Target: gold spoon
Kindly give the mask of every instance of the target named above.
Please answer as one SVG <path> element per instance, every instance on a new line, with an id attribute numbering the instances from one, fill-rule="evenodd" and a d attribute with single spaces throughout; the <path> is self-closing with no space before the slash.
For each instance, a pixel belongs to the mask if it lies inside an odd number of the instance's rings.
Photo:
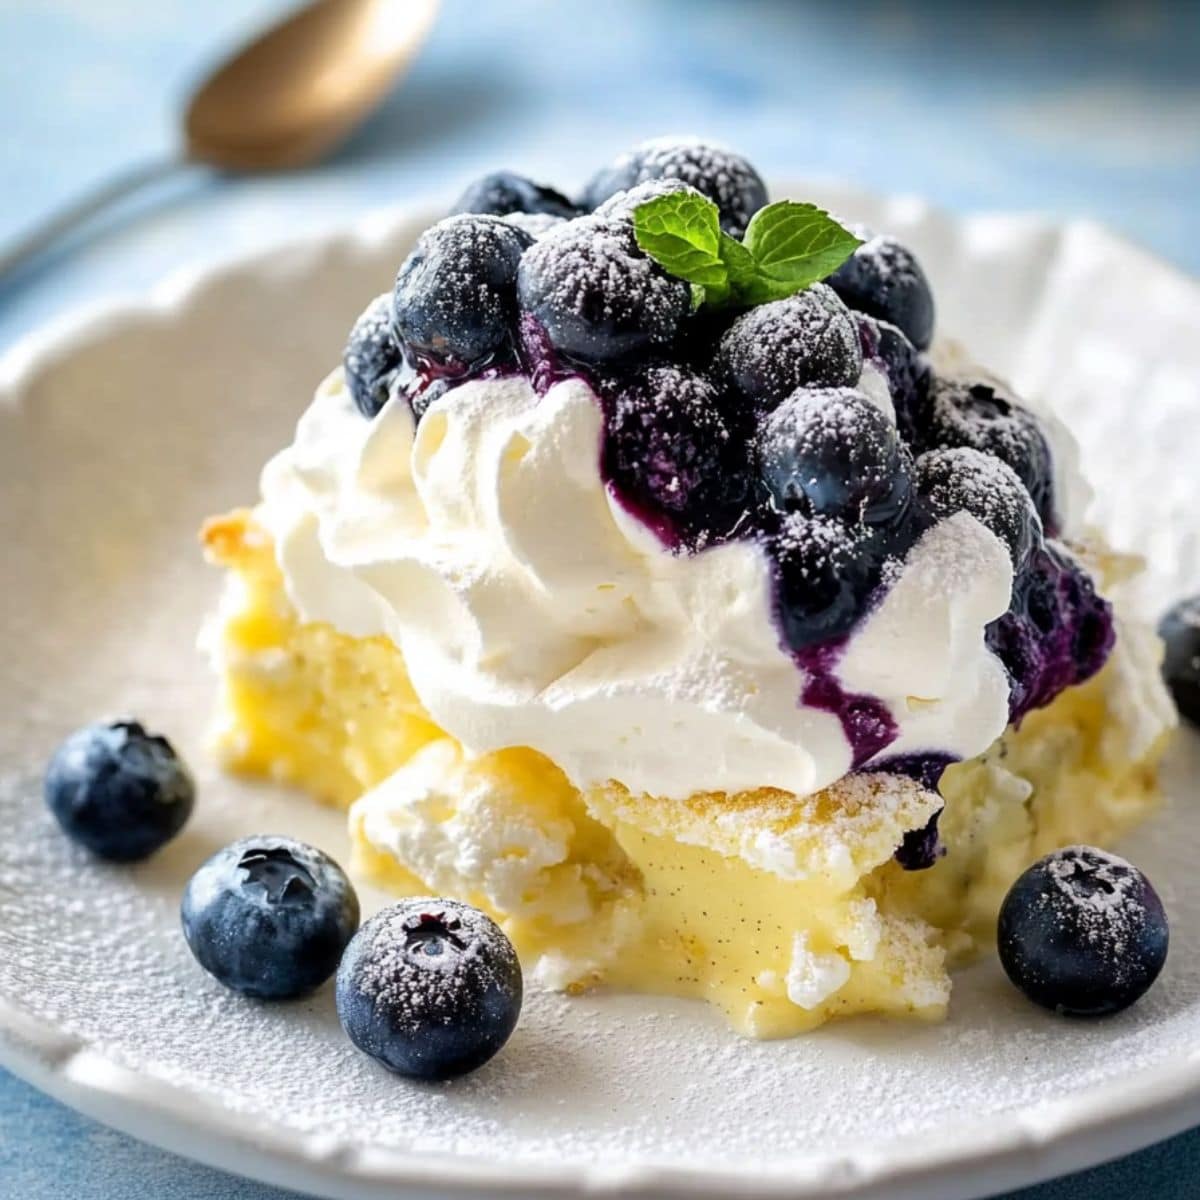
<path id="1" fill-rule="evenodd" d="M 127 169 L 27 233 L 0 256 L 0 278 L 103 209 L 146 184 L 197 163 L 232 172 L 266 172 L 298 167 L 317 161 L 344 139 L 385 97 L 399 74 L 411 61 L 431 29 L 441 0 L 316 0 L 276 24 L 217 68 L 193 93 L 183 119 L 184 142 L 180 154 Z"/>

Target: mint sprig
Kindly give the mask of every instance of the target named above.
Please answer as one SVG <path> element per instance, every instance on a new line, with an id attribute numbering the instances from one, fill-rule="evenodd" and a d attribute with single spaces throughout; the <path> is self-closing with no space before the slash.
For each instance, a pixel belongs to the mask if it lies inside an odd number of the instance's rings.
<path id="1" fill-rule="evenodd" d="M 740 242 L 721 230 L 718 207 L 708 199 L 689 191 L 664 194 L 638 206 L 634 213 L 635 237 L 640 248 L 671 274 L 692 284 L 695 304 L 749 306 L 783 298 L 814 284 L 836 271 L 862 242 L 823 210 L 811 204 L 783 200 L 757 211 Z"/>

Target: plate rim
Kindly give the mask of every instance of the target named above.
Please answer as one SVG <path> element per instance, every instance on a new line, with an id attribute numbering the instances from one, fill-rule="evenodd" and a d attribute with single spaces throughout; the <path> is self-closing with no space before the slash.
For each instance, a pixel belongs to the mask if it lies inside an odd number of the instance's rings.
<path id="1" fill-rule="evenodd" d="M 640 1200 L 656 1197 L 842 1197 L 941 1200 L 1018 1187 L 1111 1160 L 1200 1123 L 1200 1050 L 1174 1063 L 1137 1070 L 1116 1088 L 1111 1080 L 1055 1100 L 954 1126 L 954 1138 L 939 1139 L 935 1149 L 894 1142 L 805 1157 L 802 1173 L 790 1179 L 752 1179 L 726 1171 L 648 1164 L 601 1166 L 595 1164 L 503 1163 L 420 1154 L 309 1134 L 263 1121 L 248 1129 L 245 1117 L 222 1107 L 210 1093 L 139 1073 L 122 1065 L 97 1045 L 63 1032 L 0 995 L 0 1065 L 57 1100 L 103 1123 L 177 1154 L 271 1184 L 327 1196 L 395 1196 L 397 1188 L 451 1189 L 466 1196 L 493 1193 L 577 1197 L 596 1194 Z M 306 260 L 340 254 L 364 256 L 440 210 L 417 200 L 397 208 L 383 209 L 172 273 L 143 295 L 118 295 L 77 306 L 21 337 L 0 355 L 0 409 L 20 407 L 27 388 L 47 367 L 130 322 L 168 322 L 182 316 L 206 291 L 234 275 L 283 268 L 301 269 Z M 1000 218 L 1046 229 L 1064 238 L 1081 233 L 1107 241 L 1200 292 L 1195 277 L 1091 219 L 1056 220 L 1030 212 L 951 213 L 907 195 L 885 195 L 836 180 L 819 181 L 872 201 L 901 205 L 907 218 L 943 217 L 966 227 Z"/>

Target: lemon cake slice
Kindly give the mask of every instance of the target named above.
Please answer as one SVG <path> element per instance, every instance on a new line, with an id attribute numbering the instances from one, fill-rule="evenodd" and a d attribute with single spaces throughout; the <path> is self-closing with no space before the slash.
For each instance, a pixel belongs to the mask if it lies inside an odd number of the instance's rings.
<path id="1" fill-rule="evenodd" d="M 1006 888 L 1039 855 L 1070 842 L 1111 843 L 1155 805 L 1155 766 L 1175 717 L 1159 678 L 1157 638 L 1118 604 L 1131 563 L 1082 526 L 1073 443 L 1053 419 L 933 340 L 933 297 L 915 256 L 892 238 L 851 233 L 809 205 L 773 204 L 745 159 L 693 141 L 640 146 L 591 183 L 580 206 L 516 176 L 495 176 L 419 239 L 390 294 L 372 302 L 352 331 L 344 363 L 321 384 L 292 441 L 264 470 L 259 504 L 207 524 L 207 554 L 229 574 L 206 638 L 223 681 L 217 742 L 230 767 L 291 782 L 348 812 L 357 871 L 399 894 L 447 894 L 487 910 L 545 985 L 571 990 L 602 986 L 708 999 L 751 1036 L 785 1036 L 858 1011 L 938 1018 L 950 999 L 949 968 L 990 945 Z"/>

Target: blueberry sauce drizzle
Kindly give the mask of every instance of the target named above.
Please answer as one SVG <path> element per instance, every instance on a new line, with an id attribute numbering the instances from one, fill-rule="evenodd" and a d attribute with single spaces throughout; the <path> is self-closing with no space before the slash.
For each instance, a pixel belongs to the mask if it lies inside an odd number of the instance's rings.
<path id="1" fill-rule="evenodd" d="M 986 643 L 1006 667 L 1010 680 L 1010 720 L 1017 725 L 1029 711 L 1047 705 L 1065 688 L 1088 680 L 1104 665 L 1115 639 L 1111 607 L 1097 592 L 1087 572 L 1056 543 L 1046 542 L 1035 552 L 1014 583 L 1012 608 L 986 628 Z M 781 634 L 781 645 L 806 675 L 800 704 L 837 716 L 851 750 L 852 770 L 903 774 L 935 792 L 944 768 L 956 759 L 938 752 L 878 759 L 900 732 L 886 705 L 878 697 L 847 691 L 838 676 L 837 665 L 854 630 L 794 650 Z M 452 370 L 424 361 L 404 363 L 399 384 L 419 420 L 429 403 L 449 388 L 469 380 L 524 375 L 540 396 L 563 379 L 581 378 L 602 398 L 604 387 L 591 368 L 556 352 L 538 319 L 523 313 L 512 346 L 483 363 Z M 732 540 L 762 539 L 761 522 L 746 508 L 698 536 L 681 523 L 678 515 L 652 507 L 627 492 L 606 468 L 603 445 L 600 452 L 601 473 L 610 494 L 672 553 L 688 554 Z M 893 857 L 904 870 L 927 870 L 946 852 L 938 831 L 940 808 L 922 828 L 906 832 Z M 907 535 L 897 540 L 892 553 L 900 559 L 932 521 L 918 511 L 913 513 Z M 1057 533 L 1057 514 L 1043 496 L 1048 537 Z M 918 398 L 927 386 L 923 355 L 919 355 L 915 373 Z M 881 589 L 877 588 L 855 625 L 874 607 Z M 869 358 L 879 354 L 877 345 L 863 336 Z M 913 418 L 905 411 L 904 424 Z"/>

